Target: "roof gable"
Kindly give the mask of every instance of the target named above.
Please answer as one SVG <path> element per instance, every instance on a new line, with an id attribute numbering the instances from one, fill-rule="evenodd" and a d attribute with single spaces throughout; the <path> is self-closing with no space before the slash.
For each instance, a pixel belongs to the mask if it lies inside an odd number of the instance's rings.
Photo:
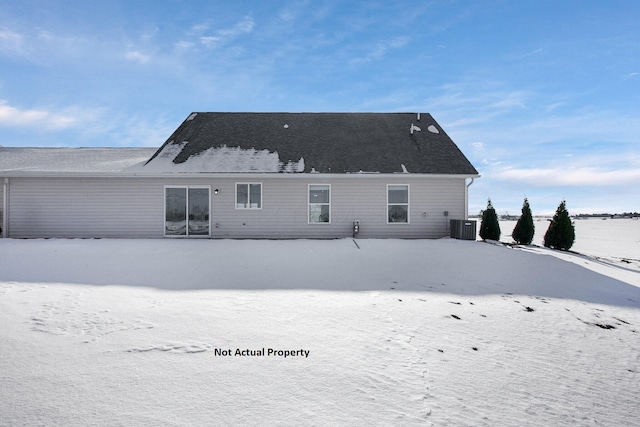
<path id="1" fill-rule="evenodd" d="M 285 172 L 352 173 L 365 172 L 388 173 L 456 174 L 477 175 L 477 171 L 430 114 L 402 113 L 192 113 L 167 140 L 141 170 L 151 172 Z"/>

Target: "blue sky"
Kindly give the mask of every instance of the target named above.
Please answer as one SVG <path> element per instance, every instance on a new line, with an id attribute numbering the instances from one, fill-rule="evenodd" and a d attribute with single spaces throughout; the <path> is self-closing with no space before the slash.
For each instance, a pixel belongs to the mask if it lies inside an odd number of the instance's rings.
<path id="1" fill-rule="evenodd" d="M 519 213 L 524 196 L 528 197 L 534 214 L 552 213 L 564 198 L 571 213 L 640 211 L 640 2 L 634 0 L 438 1 L 184 1 L 0 0 L 0 144 L 6 146 L 159 146 L 192 111 L 383 112 L 430 112 L 483 175 L 470 188 L 470 213 L 478 212 L 490 197 L 499 213 Z"/>

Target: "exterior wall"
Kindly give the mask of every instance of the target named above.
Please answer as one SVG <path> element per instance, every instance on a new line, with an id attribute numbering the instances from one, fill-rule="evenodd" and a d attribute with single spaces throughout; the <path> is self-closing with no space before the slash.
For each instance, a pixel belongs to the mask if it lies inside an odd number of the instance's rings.
<path id="1" fill-rule="evenodd" d="M 334 238 L 351 237 L 353 220 L 360 220 L 360 238 L 437 238 L 449 235 L 448 219 L 465 219 L 465 181 L 462 177 L 436 178 L 408 174 L 324 176 L 320 174 L 269 177 L 247 175 L 246 177 L 160 178 L 12 178 L 9 204 L 10 233 L 8 237 L 21 238 L 63 237 L 164 238 L 164 190 L 166 186 L 211 186 L 210 222 L 212 238 Z M 331 223 L 308 224 L 308 188 L 309 184 L 331 184 Z M 409 223 L 387 224 L 387 184 L 409 184 Z M 235 196 L 235 182 L 262 183 L 262 209 L 248 210 L 236 209 Z"/>
<path id="2" fill-rule="evenodd" d="M 263 210 L 235 210 L 235 180 L 218 182 L 215 188 L 220 190 L 218 195 L 212 195 L 213 237 L 270 238 L 332 238 L 351 237 L 353 220 L 360 221 L 359 238 L 435 238 L 448 235 L 448 221 L 443 213 L 448 210 L 450 219 L 463 219 L 465 210 L 464 202 L 465 186 L 464 179 L 428 179 L 403 175 L 399 176 L 361 176 L 327 179 L 320 176 L 313 176 L 309 179 L 288 179 L 263 180 Z M 308 184 L 331 184 L 331 211 L 330 223 L 308 224 Z M 409 224 L 387 224 L 387 184 L 410 184 Z"/>
<path id="3" fill-rule="evenodd" d="M 162 237 L 163 229 L 163 186 L 154 179 L 95 178 L 11 178 L 9 196 L 9 232 L 7 237 L 18 238 L 42 238 L 65 237 L 88 238 L 98 237 L 123 238 L 139 238 Z"/>
<path id="4" fill-rule="evenodd" d="M 0 229 L 4 229 L 4 179 L 0 177 Z"/>

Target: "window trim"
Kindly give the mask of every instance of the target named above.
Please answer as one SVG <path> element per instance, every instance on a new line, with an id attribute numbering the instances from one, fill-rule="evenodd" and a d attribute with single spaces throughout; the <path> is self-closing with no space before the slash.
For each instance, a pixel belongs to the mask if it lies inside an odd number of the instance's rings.
<path id="1" fill-rule="evenodd" d="M 332 217 L 331 208 L 331 203 L 332 195 L 331 184 L 317 183 L 308 184 L 307 193 L 307 218 L 308 224 L 314 224 L 312 225 L 321 224 L 331 224 Z M 312 204 L 310 198 L 311 194 L 310 193 L 310 186 L 324 186 L 328 187 L 329 191 L 329 199 L 328 203 L 314 203 L 314 205 L 329 205 L 329 221 L 325 222 L 313 222 L 310 220 L 311 208 Z"/>
<path id="2" fill-rule="evenodd" d="M 386 207 L 385 211 L 386 221 L 387 224 L 399 225 L 410 224 L 410 184 L 386 184 Z M 399 186 L 403 186 L 407 188 L 407 203 L 389 203 L 389 187 L 392 186 L 396 187 Z M 407 206 L 407 222 L 389 222 L 389 210 L 390 206 Z"/>
<path id="3" fill-rule="evenodd" d="M 262 210 L 263 204 L 263 182 L 246 182 L 235 182 L 235 193 L 234 204 L 236 210 Z M 238 207 L 238 185 L 247 185 L 247 195 L 249 207 Z M 260 185 L 260 207 L 251 207 L 250 190 L 251 185 Z"/>
<path id="4" fill-rule="evenodd" d="M 211 223 L 212 215 L 211 213 L 212 209 L 211 185 L 164 185 L 163 194 L 164 209 L 163 210 L 164 215 L 163 218 L 163 234 L 165 238 L 210 238 L 212 235 L 212 230 Z M 167 202 L 166 204 L 167 190 L 170 188 L 180 188 L 186 190 L 186 197 L 185 201 L 186 205 L 186 234 L 182 235 L 171 235 L 166 233 L 167 229 L 166 226 Z M 209 212 L 208 227 L 208 235 L 193 235 L 189 234 L 188 222 L 189 220 L 189 189 L 206 189 L 208 192 L 208 208 Z"/>

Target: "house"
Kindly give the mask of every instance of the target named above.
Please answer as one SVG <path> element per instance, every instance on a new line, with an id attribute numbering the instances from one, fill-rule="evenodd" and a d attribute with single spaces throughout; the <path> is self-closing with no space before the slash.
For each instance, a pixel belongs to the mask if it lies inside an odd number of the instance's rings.
<path id="1" fill-rule="evenodd" d="M 70 237 L 81 238 L 152 238 L 175 237 L 212 238 L 337 238 L 351 236 L 357 221 L 361 238 L 436 238 L 448 235 L 449 219 L 467 219 L 468 188 L 479 173 L 430 114 L 408 113 L 191 113 L 159 149 L 133 148 L 0 148 L 1 209 L 0 214 L 5 237 L 22 238 Z"/>

